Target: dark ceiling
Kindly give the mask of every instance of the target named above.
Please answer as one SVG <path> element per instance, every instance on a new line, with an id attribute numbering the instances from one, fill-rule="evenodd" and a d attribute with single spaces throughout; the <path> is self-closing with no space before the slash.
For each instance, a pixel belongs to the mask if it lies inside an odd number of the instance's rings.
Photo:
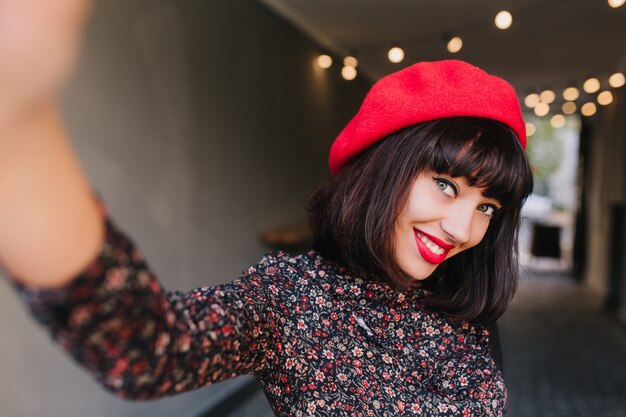
<path id="1" fill-rule="evenodd" d="M 591 74 L 597 75 L 605 85 L 608 75 L 618 69 L 624 71 L 626 67 L 626 5 L 616 8 L 609 7 L 606 0 L 258 0 L 305 31 L 338 58 L 353 51 L 359 59 L 359 73 L 373 80 L 415 62 L 454 58 L 468 61 L 492 73 L 502 76 L 514 84 L 520 94 L 528 90 L 549 87 L 559 90 L 569 83 L 581 84 Z M 464 44 L 462 50 L 455 54 L 448 53 L 442 38 L 446 31 L 461 36 Z M 513 25 L 507 30 L 497 29 L 493 23 L 496 13 L 504 8 L 513 14 Z M 393 65 L 386 59 L 387 51 L 393 43 L 399 43 L 406 52 L 405 61 Z M 335 65 L 330 69 L 339 71 L 340 65 Z"/>

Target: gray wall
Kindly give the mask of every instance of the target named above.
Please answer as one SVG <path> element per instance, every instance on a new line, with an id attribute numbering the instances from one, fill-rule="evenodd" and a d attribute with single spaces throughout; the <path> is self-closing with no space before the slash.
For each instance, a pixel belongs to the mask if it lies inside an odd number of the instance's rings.
<path id="1" fill-rule="evenodd" d="M 611 251 L 609 246 L 611 233 L 610 208 L 614 204 L 626 204 L 626 90 L 623 86 L 620 90 L 614 91 L 615 99 L 614 103 L 606 107 L 592 123 L 593 133 L 589 147 L 589 168 L 585 180 L 587 188 L 588 221 L 587 234 L 587 266 L 585 276 L 586 283 L 604 300 L 608 291 L 609 255 Z M 622 291 L 622 320 L 626 323 L 626 276 L 621 275 Z M 622 271 L 626 274 L 626 252 L 622 258 Z"/>
<path id="2" fill-rule="evenodd" d="M 369 84 L 364 79 L 348 83 L 339 78 L 337 65 L 327 72 L 314 66 L 314 59 L 319 50 L 315 44 L 253 0 L 210 1 L 104 0 L 97 3 L 80 69 L 62 102 L 76 149 L 94 187 L 105 199 L 115 220 L 140 244 L 153 268 L 167 288 L 185 289 L 230 281 L 267 251 L 257 241 L 260 230 L 304 221 L 307 196 L 325 174 L 328 145 L 358 105 Z M 140 404 L 121 401 L 100 389 L 89 376 L 68 359 L 32 321 L 8 284 L 0 279 L 0 417 L 41 416 L 186 416 L 219 393 L 220 385 L 175 398 Z"/>

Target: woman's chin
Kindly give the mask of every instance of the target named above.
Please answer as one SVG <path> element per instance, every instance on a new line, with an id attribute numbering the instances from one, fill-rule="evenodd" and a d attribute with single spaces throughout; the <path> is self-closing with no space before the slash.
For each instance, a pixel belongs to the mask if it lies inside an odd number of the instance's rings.
<path id="1" fill-rule="evenodd" d="M 436 270 L 437 266 L 426 262 L 422 259 L 421 259 L 409 267 L 401 267 L 406 274 L 413 280 L 418 281 L 422 281 L 426 279 L 431 276 L 434 271 Z"/>

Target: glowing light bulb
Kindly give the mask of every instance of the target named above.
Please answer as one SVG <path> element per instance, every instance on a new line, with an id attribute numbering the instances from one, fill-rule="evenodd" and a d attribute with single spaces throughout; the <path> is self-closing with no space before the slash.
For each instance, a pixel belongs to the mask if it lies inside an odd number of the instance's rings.
<path id="1" fill-rule="evenodd" d="M 618 88 L 622 87 L 626 83 L 626 79 L 623 73 L 619 72 L 616 72 L 609 77 L 609 85 L 614 88 Z"/>
<path id="2" fill-rule="evenodd" d="M 597 92 L 600 88 L 600 83 L 598 79 L 594 77 L 591 77 L 584 82 L 583 87 L 584 91 L 591 94 Z"/>
<path id="3" fill-rule="evenodd" d="M 356 68 L 351 66 L 345 65 L 342 69 L 341 73 L 343 78 L 348 81 L 354 80 L 357 76 L 357 72 Z"/>
<path id="4" fill-rule="evenodd" d="M 571 101 L 567 101 L 569 102 L 565 102 L 562 106 L 562 109 L 563 113 L 568 115 L 572 114 L 576 112 L 577 107 L 575 103 Z"/>
<path id="5" fill-rule="evenodd" d="M 390 62 L 394 63 L 398 63 L 404 60 L 405 54 L 402 48 L 398 47 L 392 47 L 388 52 L 388 58 Z"/>
<path id="6" fill-rule="evenodd" d="M 597 96 L 597 102 L 601 105 L 605 106 L 611 104 L 613 101 L 613 95 L 610 91 L 606 90 L 602 92 Z"/>
<path id="7" fill-rule="evenodd" d="M 586 102 L 581 108 L 581 113 L 585 116 L 591 116 L 595 114 L 597 110 L 595 103 L 590 102 Z"/>
<path id="8" fill-rule="evenodd" d="M 540 93 L 540 100 L 548 104 L 552 103 L 555 100 L 556 96 L 553 90 L 545 90 Z"/>
<path id="9" fill-rule="evenodd" d="M 608 5 L 613 8 L 617 8 L 623 5 L 626 1 L 626 0 L 608 0 Z"/>
<path id="10" fill-rule="evenodd" d="M 540 102 L 534 107 L 534 111 L 537 116 L 541 117 L 545 116 L 549 113 L 550 109 L 549 104 L 544 102 Z"/>
<path id="11" fill-rule="evenodd" d="M 348 55 L 348 56 L 345 57 L 343 61 L 344 66 L 347 66 L 355 68 L 358 66 L 358 60 L 353 56 Z"/>
<path id="12" fill-rule="evenodd" d="M 462 48 L 463 46 L 463 42 L 461 38 L 457 36 L 455 36 L 450 39 L 447 44 L 447 50 L 451 53 L 455 53 L 459 52 Z"/>
<path id="13" fill-rule="evenodd" d="M 330 56 L 326 54 L 323 54 L 318 56 L 317 61 L 318 66 L 324 69 L 327 69 L 331 67 L 333 61 L 331 56 Z"/>
<path id="14" fill-rule="evenodd" d="M 552 127 L 557 129 L 563 127 L 565 124 L 566 120 L 564 116 L 560 114 L 557 114 L 552 117 L 550 121 Z"/>
<path id="15" fill-rule="evenodd" d="M 530 122 L 528 122 L 525 124 L 526 130 L 526 135 L 529 137 L 535 134 L 536 132 L 536 128 L 534 124 Z"/>
<path id="16" fill-rule="evenodd" d="M 511 13 L 505 10 L 503 10 L 498 13 L 495 18 L 495 26 L 502 30 L 507 29 L 511 26 L 513 18 L 512 17 Z"/>
<path id="17" fill-rule="evenodd" d="M 577 99 L 580 95 L 579 90 L 575 87 L 567 87 L 563 92 L 563 98 L 568 101 L 573 101 Z"/>
<path id="18" fill-rule="evenodd" d="M 529 108 L 533 108 L 540 102 L 540 98 L 538 94 L 534 93 L 531 93 L 526 96 L 524 100 L 524 104 Z"/>

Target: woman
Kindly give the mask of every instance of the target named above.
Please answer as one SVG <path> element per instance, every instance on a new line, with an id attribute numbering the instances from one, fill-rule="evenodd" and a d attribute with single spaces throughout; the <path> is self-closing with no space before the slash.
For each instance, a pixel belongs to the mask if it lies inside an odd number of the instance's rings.
<path id="1" fill-rule="evenodd" d="M 0 258 L 37 318 L 49 328 L 58 342 L 110 389 L 122 397 L 141 399 L 174 394 L 242 374 L 257 376 L 277 416 L 318 415 L 503 415 L 506 407 L 506 391 L 488 350 L 488 334 L 480 325 L 499 317 L 512 297 L 517 278 L 516 238 L 520 207 L 533 184 L 524 151 L 525 135 L 516 95 L 507 83 L 461 61 L 421 63 L 386 77 L 373 86 L 358 113 L 333 144 L 329 161 L 334 177 L 313 195 L 309 208 L 316 249 L 295 259 L 283 253 L 270 254 L 233 283 L 186 292 L 165 293 L 132 242 L 101 211 L 78 167 L 50 101 L 70 63 L 77 32 L 61 32 L 44 23 L 44 42 L 59 41 L 52 65 L 47 60 L 30 75 L 43 82 L 36 89 L 10 81 L 21 79 L 20 72 L 5 64 L 0 83 L 15 85 L 15 96 L 5 96 L 0 106 L 3 155 L 0 174 L 1 225 Z M 80 27 L 82 13 L 69 14 L 74 29 Z M 64 0 L 70 11 L 81 2 Z M 12 52 L 0 45 L 0 55 Z"/>

